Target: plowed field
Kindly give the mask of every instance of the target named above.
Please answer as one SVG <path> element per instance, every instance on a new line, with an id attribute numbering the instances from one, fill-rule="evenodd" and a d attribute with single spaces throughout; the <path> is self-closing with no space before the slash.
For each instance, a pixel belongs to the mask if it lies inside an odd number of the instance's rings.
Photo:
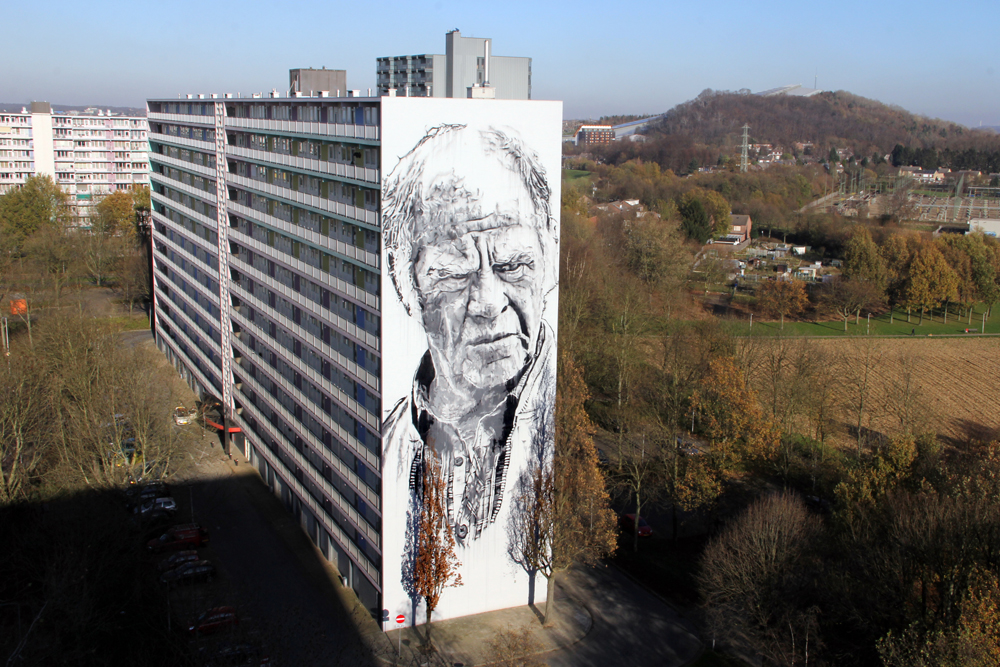
<path id="1" fill-rule="evenodd" d="M 895 414 L 899 401 L 900 387 L 908 371 L 915 389 L 917 418 L 923 430 L 934 432 L 947 443 L 956 443 L 972 438 L 995 438 L 1000 430 L 1000 338 L 887 338 L 870 340 L 875 347 L 869 403 L 870 417 L 864 420 L 868 428 L 889 435 L 899 430 L 899 421 Z M 837 375 L 843 382 L 849 375 L 844 365 L 859 357 L 862 341 L 846 339 L 810 340 L 826 353 L 826 359 L 838 369 Z M 854 440 L 849 427 L 857 419 L 846 406 L 840 405 L 835 418 L 839 427 L 833 435 L 836 440 L 846 444 Z M 839 392 L 843 397 L 848 390 Z"/>

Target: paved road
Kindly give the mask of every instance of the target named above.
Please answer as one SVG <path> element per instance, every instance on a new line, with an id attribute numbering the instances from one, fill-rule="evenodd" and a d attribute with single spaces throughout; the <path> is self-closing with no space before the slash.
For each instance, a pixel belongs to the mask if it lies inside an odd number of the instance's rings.
<path id="1" fill-rule="evenodd" d="M 616 665 L 668 667 L 686 665 L 698 656 L 702 648 L 692 625 L 671 607 L 612 567 L 572 571 L 562 581 L 565 592 L 585 606 L 593 618 L 593 627 L 583 640 L 571 647 L 542 656 L 549 667 L 608 667 Z"/>
<path id="2" fill-rule="evenodd" d="M 151 331 L 147 329 L 142 330 L 119 332 L 119 338 L 123 346 L 133 348 L 145 342 L 152 342 L 153 338 Z"/>

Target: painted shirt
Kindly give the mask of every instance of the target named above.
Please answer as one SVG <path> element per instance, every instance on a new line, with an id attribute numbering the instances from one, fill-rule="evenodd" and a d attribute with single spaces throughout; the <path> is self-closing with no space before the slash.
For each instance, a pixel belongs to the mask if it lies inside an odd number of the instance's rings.
<path id="1" fill-rule="evenodd" d="M 429 351 L 423 358 L 416 374 L 411 395 L 398 403 L 384 423 L 385 458 L 400 456 L 399 469 L 409 471 L 407 483 L 411 494 L 418 494 L 423 458 L 431 449 L 437 453 L 447 480 L 447 511 L 457 544 L 464 546 L 480 538 L 487 527 L 498 520 L 503 512 L 508 478 L 519 473 L 530 460 L 546 459 L 550 456 L 554 438 L 555 363 L 553 357 L 553 333 L 544 323 L 538 342 L 538 349 L 527 370 L 510 393 L 479 421 L 473 442 L 464 442 L 455 426 L 435 419 L 428 409 L 427 392 L 433 369 Z"/>

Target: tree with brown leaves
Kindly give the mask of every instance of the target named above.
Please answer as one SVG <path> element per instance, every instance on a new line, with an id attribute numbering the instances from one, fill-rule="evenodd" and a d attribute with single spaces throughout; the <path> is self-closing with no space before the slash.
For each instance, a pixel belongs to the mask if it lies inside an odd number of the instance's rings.
<path id="1" fill-rule="evenodd" d="M 710 362 L 708 369 L 691 398 L 691 412 L 700 420 L 702 429 L 711 441 L 713 457 L 724 467 L 741 459 L 760 462 L 768 462 L 774 459 L 780 439 L 780 433 L 771 420 L 764 415 L 758 403 L 756 393 L 746 385 L 734 359 L 730 357 L 718 357 Z"/>
<path id="2" fill-rule="evenodd" d="M 808 304 L 808 297 L 803 283 L 799 281 L 776 280 L 762 283 L 757 291 L 758 304 L 762 310 L 772 316 L 779 315 L 782 329 L 785 316 L 795 315 L 805 309 Z"/>
<path id="3" fill-rule="evenodd" d="M 456 543 L 446 510 L 446 485 L 436 453 L 431 447 L 423 463 L 422 491 L 417 551 L 414 569 L 415 592 L 424 599 L 426 607 L 426 645 L 431 646 L 431 618 L 445 588 L 461 586 L 462 582 L 458 570 L 461 565 L 455 552 Z"/>

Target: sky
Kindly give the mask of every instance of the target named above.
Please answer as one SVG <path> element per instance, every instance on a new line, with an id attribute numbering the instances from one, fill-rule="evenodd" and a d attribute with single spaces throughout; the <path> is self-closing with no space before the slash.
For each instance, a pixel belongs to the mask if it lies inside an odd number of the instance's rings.
<path id="1" fill-rule="evenodd" d="M 828 90 L 845 90 L 921 114 L 969 125 L 1000 125 L 1000 58 L 996 49 L 996 27 L 1000 22 L 999 0 L 840 2 L 711 0 L 607 3 L 585 0 L 570 3 L 514 0 L 502 3 L 444 0 L 364 2 L 302 0 L 180 1 L 160 2 L 89 0 L 58 2 L 27 0 L 4 8 L 4 37 L 0 42 L 0 102 L 25 103 L 36 100 L 73 105 L 143 106 L 147 98 L 175 97 L 179 93 L 264 92 L 288 88 L 288 69 L 304 67 L 347 69 L 349 89 L 374 89 L 376 57 L 444 52 L 444 34 L 457 27 L 466 36 L 493 38 L 493 54 L 532 57 L 532 98 L 564 100 L 564 118 L 596 118 L 608 114 L 659 114 L 707 89 L 759 91 L 793 83 Z"/>

